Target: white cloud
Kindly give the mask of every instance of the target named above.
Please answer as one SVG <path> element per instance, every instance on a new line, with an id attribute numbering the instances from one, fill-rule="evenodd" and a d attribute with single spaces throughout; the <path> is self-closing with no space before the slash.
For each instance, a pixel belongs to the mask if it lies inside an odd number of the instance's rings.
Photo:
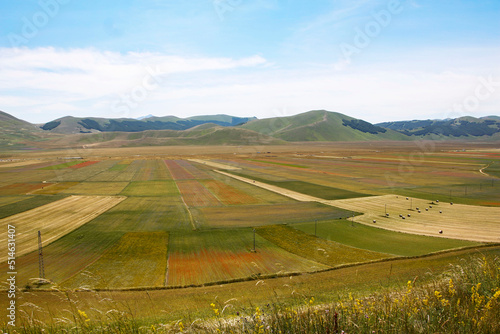
<path id="1" fill-rule="evenodd" d="M 46 122 L 65 115 L 104 117 L 137 117 L 148 114 L 185 116 L 222 113 L 238 116 L 255 116 L 262 118 L 295 114 L 314 109 L 324 109 L 336 111 L 373 122 L 408 119 L 441 118 L 453 116 L 454 105 L 462 103 L 473 94 L 481 79 L 492 75 L 495 82 L 500 82 L 500 69 L 491 64 L 496 64 L 497 49 L 480 50 L 470 54 L 463 53 L 461 62 L 451 62 L 430 52 L 411 59 L 345 66 L 341 63 L 321 64 L 299 68 L 285 69 L 274 66 L 261 56 L 252 56 L 240 59 L 199 57 L 190 58 L 152 53 L 132 53 L 124 54 L 88 49 L 65 50 L 46 48 L 42 49 L 0 49 L 0 109 L 32 122 Z M 465 110 L 468 115 L 479 116 L 500 113 L 500 83 L 487 98 L 481 100 L 477 107 Z M 130 96 L 134 94 L 145 94 L 127 104 L 123 99 L 124 94 Z M 483 55 L 482 62 L 477 62 L 478 51 Z M 457 50 L 446 50 L 450 54 L 455 54 Z M 155 77 L 151 76 L 150 70 L 156 72 Z"/>

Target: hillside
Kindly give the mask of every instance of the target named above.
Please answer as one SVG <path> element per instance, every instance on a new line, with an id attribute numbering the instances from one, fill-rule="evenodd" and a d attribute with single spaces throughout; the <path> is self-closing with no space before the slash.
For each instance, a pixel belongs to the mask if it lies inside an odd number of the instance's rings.
<path id="1" fill-rule="evenodd" d="M 464 117 L 454 119 L 440 120 L 415 120 L 409 121 L 387 122 L 377 124 L 378 126 L 397 131 L 403 134 L 414 137 L 446 137 L 456 138 L 477 137 L 497 137 L 500 132 L 500 118 L 496 116 L 491 116 L 482 118 Z"/>
<path id="2" fill-rule="evenodd" d="M 19 148 L 26 148 L 26 141 L 36 141 L 42 139 L 43 135 L 41 130 L 31 123 L 19 119 L 7 113 L 0 111 L 0 148 L 8 149 Z"/>
<path id="3" fill-rule="evenodd" d="M 179 118 L 174 116 L 156 117 L 154 116 L 141 119 L 122 118 L 118 119 L 104 118 L 80 118 L 69 116 L 58 119 L 47 123 L 40 127 L 44 130 L 57 133 L 69 134 L 82 133 L 109 132 L 138 132 L 150 130 L 186 130 L 205 123 L 213 123 L 220 126 L 236 126 L 247 122 L 254 118 L 244 118 L 225 115 L 216 115 L 212 116 L 198 116 L 187 118 Z"/>
<path id="4" fill-rule="evenodd" d="M 286 141 L 358 141 L 381 140 L 408 140 L 407 136 L 392 130 L 373 125 L 370 123 L 360 120 L 338 113 L 321 110 L 316 110 L 289 117 L 273 118 L 252 121 L 242 126 L 244 128 L 285 140 Z"/>
<path id="5" fill-rule="evenodd" d="M 141 132 L 128 133 L 126 132 L 108 132 L 88 134 L 82 134 L 68 135 L 62 138 L 50 142 L 44 143 L 47 148 L 60 147 L 129 147 L 154 146 L 191 145 L 277 145 L 287 143 L 281 140 L 249 130 L 233 127 L 224 127 L 213 124 L 206 123 L 187 130 L 149 130 Z"/>

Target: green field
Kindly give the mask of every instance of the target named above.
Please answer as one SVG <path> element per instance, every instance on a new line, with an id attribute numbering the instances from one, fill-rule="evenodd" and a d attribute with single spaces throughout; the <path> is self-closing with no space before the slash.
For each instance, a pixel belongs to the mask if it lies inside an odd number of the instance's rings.
<path id="1" fill-rule="evenodd" d="M 88 266 L 78 274 L 63 282 L 63 286 L 71 288 L 87 287 L 92 288 L 116 288 L 153 287 L 164 286 L 167 267 L 168 232 L 130 232 L 123 235 L 115 245 L 109 249 L 95 262 Z M 140 271 L 140 275 L 136 274 Z"/>
<path id="2" fill-rule="evenodd" d="M 306 182 L 302 181 L 275 181 L 260 177 L 250 174 L 250 175 L 243 173 L 239 173 L 231 171 L 233 174 L 249 178 L 254 180 L 297 192 L 304 194 L 321 198 L 326 200 L 330 200 L 361 197 L 369 195 L 344 189 L 329 187 L 313 183 Z"/>
<path id="3" fill-rule="evenodd" d="M 461 240 L 430 237 L 392 231 L 386 230 L 344 220 L 334 220 L 330 221 L 325 221 L 294 224 L 290 226 L 311 235 L 315 234 L 320 238 L 337 242 L 354 247 L 399 256 L 417 256 L 448 249 L 476 246 L 481 244 L 479 243 Z"/>
<path id="4" fill-rule="evenodd" d="M 65 169 L 69 167 L 74 166 L 83 162 L 85 161 L 75 160 L 77 161 L 72 161 L 60 164 L 50 166 L 41 168 L 39 169 L 43 170 L 56 170 Z"/>
<path id="5" fill-rule="evenodd" d="M 16 198 L 14 202 L 1 206 L 0 211 L 0 219 L 19 213 L 30 210 L 35 208 L 61 199 L 67 196 L 62 195 L 49 196 L 43 195 L 37 195 L 35 196 L 20 196 Z M 11 197 L 8 198 L 11 199 Z"/>
<path id="6" fill-rule="evenodd" d="M 297 255 L 334 267 L 345 264 L 371 261 L 390 257 L 393 255 L 352 247 L 341 243 L 325 240 L 284 225 L 273 225 L 271 226 L 260 227 L 256 229 L 259 235 L 286 250 Z"/>
<path id="7" fill-rule="evenodd" d="M 119 195 L 128 196 L 135 196 L 158 197 L 179 197 L 179 192 L 174 181 L 135 181 L 128 184 L 126 188 Z"/>

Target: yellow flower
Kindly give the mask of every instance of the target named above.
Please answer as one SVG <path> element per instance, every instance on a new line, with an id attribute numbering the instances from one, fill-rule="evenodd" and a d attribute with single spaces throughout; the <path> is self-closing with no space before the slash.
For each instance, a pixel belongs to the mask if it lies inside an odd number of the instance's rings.
<path id="1" fill-rule="evenodd" d="M 449 292 L 452 296 L 455 295 L 456 291 L 454 288 L 453 280 L 450 277 L 449 284 Z"/>
<path id="2" fill-rule="evenodd" d="M 84 311 L 78 310 L 78 312 L 81 318 L 82 317 L 83 317 L 87 319 L 88 317 Z"/>

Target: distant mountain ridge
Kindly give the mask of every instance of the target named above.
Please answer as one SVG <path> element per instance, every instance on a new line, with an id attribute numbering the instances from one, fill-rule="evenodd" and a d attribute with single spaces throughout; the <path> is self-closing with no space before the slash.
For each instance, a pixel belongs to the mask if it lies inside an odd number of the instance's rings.
<path id="1" fill-rule="evenodd" d="M 198 116 L 186 118 L 180 118 L 173 116 L 158 117 L 154 116 L 147 116 L 141 119 L 123 118 L 117 119 L 88 117 L 90 118 L 81 118 L 69 116 L 57 119 L 41 126 L 42 130 L 58 133 L 68 134 L 81 133 L 110 132 L 138 132 L 150 130 L 186 130 L 205 123 L 211 123 L 225 127 L 243 124 L 253 119 L 249 117 L 237 117 L 225 115 L 214 115 L 212 116 Z"/>
<path id="2" fill-rule="evenodd" d="M 470 136 L 475 137 L 492 136 L 500 132 L 500 117 L 496 116 L 492 116 L 477 118 L 467 116 L 454 119 L 438 120 L 420 120 L 389 122 L 385 122 L 377 124 L 378 126 L 397 131 L 408 136 L 425 137 L 433 136 L 452 137 L 466 137 Z"/>
<path id="3" fill-rule="evenodd" d="M 471 140 L 500 141 L 500 116 L 491 116 L 479 118 L 469 117 L 441 120 L 420 120 L 389 122 L 374 124 L 339 113 L 323 110 L 315 110 L 292 116 L 258 119 L 254 117 L 236 117 L 227 115 L 197 116 L 186 118 L 171 116 L 158 117 L 150 116 L 140 120 L 128 118 L 115 119 L 101 118 L 80 118 L 68 116 L 37 126 L 0 111 L 0 149 L 66 148 L 87 146 L 94 147 L 114 147 L 174 145 L 253 145 L 286 144 L 290 142 L 337 141 L 406 141 L 422 139 L 433 140 Z"/>

